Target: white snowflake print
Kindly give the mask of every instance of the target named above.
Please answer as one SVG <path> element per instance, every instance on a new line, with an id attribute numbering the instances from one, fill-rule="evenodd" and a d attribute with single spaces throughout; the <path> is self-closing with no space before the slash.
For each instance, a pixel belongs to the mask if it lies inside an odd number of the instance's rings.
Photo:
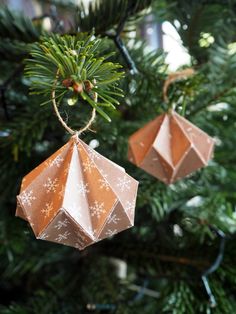
<path id="1" fill-rule="evenodd" d="M 64 158 L 63 158 L 59 155 L 53 160 L 49 160 L 49 162 L 48 162 L 50 167 L 57 166 L 55 167 L 59 168 L 64 160 Z"/>
<path id="2" fill-rule="evenodd" d="M 107 174 L 104 174 L 102 170 L 101 173 L 103 177 L 104 178 L 102 178 L 98 180 L 100 184 L 99 187 L 99 188 L 103 190 L 104 189 L 107 191 L 111 190 L 110 189 L 109 182 L 108 184 L 107 178 Z"/>
<path id="3" fill-rule="evenodd" d="M 44 214 L 44 216 L 45 218 L 50 216 L 51 211 L 53 210 L 53 206 L 52 202 L 50 203 L 46 203 L 45 208 L 40 211 Z"/>
<path id="4" fill-rule="evenodd" d="M 76 235 L 80 240 L 85 241 L 86 239 L 86 237 L 80 232 L 82 231 L 78 231 L 77 230 Z"/>
<path id="5" fill-rule="evenodd" d="M 84 247 L 84 246 L 87 242 L 87 240 L 85 236 L 78 231 L 76 234 L 77 234 L 77 237 L 76 241 L 77 241 L 76 245 L 78 245 L 78 248 L 83 247 Z"/>
<path id="6" fill-rule="evenodd" d="M 110 237 L 116 234 L 118 231 L 117 229 L 111 230 L 112 229 L 108 229 L 105 234 L 106 235 L 109 237 Z"/>
<path id="7" fill-rule="evenodd" d="M 77 217 L 81 218 L 82 217 L 81 210 L 82 210 L 80 206 L 79 206 L 77 202 L 72 202 L 74 203 L 69 204 L 68 209 L 69 209 L 71 213 L 76 213 Z"/>
<path id="8" fill-rule="evenodd" d="M 70 167 L 70 163 L 65 167 L 63 172 L 65 176 L 68 174 Z"/>
<path id="9" fill-rule="evenodd" d="M 88 147 L 88 153 L 90 158 L 94 161 L 96 159 L 100 160 L 98 159 L 100 159 L 100 155 L 93 149 L 90 147 Z"/>
<path id="10" fill-rule="evenodd" d="M 55 193 L 58 186 L 58 180 L 56 177 L 53 181 L 50 177 L 48 177 L 46 183 L 45 182 L 43 186 L 46 187 L 46 192 L 48 193 L 53 192 Z"/>
<path id="11" fill-rule="evenodd" d="M 44 240 L 46 240 L 49 236 L 45 233 L 44 233 L 40 235 L 39 238 L 39 239 Z"/>
<path id="12" fill-rule="evenodd" d="M 90 173 L 91 174 L 93 169 L 96 168 L 96 167 L 92 159 L 88 158 L 87 158 L 85 162 L 83 162 L 83 171 L 86 172 Z"/>
<path id="13" fill-rule="evenodd" d="M 85 151 L 84 150 L 83 146 L 79 143 L 77 143 L 77 148 L 79 152 Z"/>
<path id="14" fill-rule="evenodd" d="M 36 200 L 36 198 L 33 194 L 33 192 L 31 189 L 29 192 L 23 191 L 21 195 L 20 194 L 20 198 L 21 200 L 23 205 L 27 205 L 30 206 L 32 205 L 32 201 Z"/>
<path id="15" fill-rule="evenodd" d="M 131 181 L 126 175 L 124 176 L 122 177 L 124 178 L 120 178 L 119 176 L 118 180 L 117 187 L 119 187 L 122 193 L 123 192 L 127 190 L 130 190 L 130 185 Z"/>
<path id="16" fill-rule="evenodd" d="M 95 200 L 94 205 L 89 207 L 91 214 L 92 217 L 97 216 L 95 217 L 99 219 L 103 213 L 105 213 L 104 203 L 99 203 L 97 200 L 96 202 Z"/>
<path id="17" fill-rule="evenodd" d="M 75 243 L 75 247 L 78 249 L 84 248 L 85 244 L 83 240 L 83 239 L 78 238 L 76 241 L 78 242 Z"/>
<path id="18" fill-rule="evenodd" d="M 65 167 L 63 172 L 66 177 L 70 171 L 70 174 L 77 174 L 77 167 L 72 163 L 70 163 Z"/>
<path id="19" fill-rule="evenodd" d="M 114 223 L 112 224 L 117 224 L 118 222 L 119 220 L 120 222 L 120 218 L 116 216 L 118 215 L 114 214 L 112 215 L 108 218 L 107 224 L 108 223 L 109 224 Z"/>
<path id="20" fill-rule="evenodd" d="M 77 244 L 76 242 L 75 245 L 76 250 L 77 249 L 81 249 L 83 247 L 83 243 L 78 240 Z"/>
<path id="21" fill-rule="evenodd" d="M 133 212 L 135 208 L 135 200 L 131 201 L 130 203 L 130 201 L 126 201 L 125 212 L 126 210 L 127 214 L 132 216 L 133 214 Z"/>
<path id="22" fill-rule="evenodd" d="M 58 194 L 60 200 L 64 197 L 65 191 L 65 187 L 63 184 L 60 191 Z"/>
<path id="23" fill-rule="evenodd" d="M 84 198 L 86 194 L 90 192 L 88 188 L 88 183 L 84 184 L 82 181 L 81 183 L 77 184 L 78 189 L 78 193 L 82 195 Z"/>
<path id="24" fill-rule="evenodd" d="M 71 223 L 69 221 L 68 219 L 63 219 L 65 220 L 59 220 L 55 226 L 53 227 L 58 230 L 59 230 L 64 227 L 68 227 L 66 226 Z"/>
<path id="25" fill-rule="evenodd" d="M 67 240 L 69 235 L 72 234 L 70 232 L 66 231 L 64 233 L 60 234 L 58 234 L 57 238 L 54 239 L 59 242 L 60 242 L 64 240 Z"/>

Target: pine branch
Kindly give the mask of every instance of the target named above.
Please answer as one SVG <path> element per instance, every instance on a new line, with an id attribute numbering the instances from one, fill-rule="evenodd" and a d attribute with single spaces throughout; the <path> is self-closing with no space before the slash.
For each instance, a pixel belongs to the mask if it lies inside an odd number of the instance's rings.
<path id="1" fill-rule="evenodd" d="M 15 62 L 17 61 L 18 62 L 22 60 L 26 57 L 28 56 L 28 52 L 30 48 L 29 49 L 30 45 L 23 42 L 21 42 L 17 40 L 12 40 L 8 38 L 1 38 L 0 45 L 0 56 L 2 59 L 11 61 Z"/>
<path id="2" fill-rule="evenodd" d="M 88 11 L 87 11 L 82 1 L 81 5 L 78 7 L 77 18 L 77 24 L 79 28 L 83 31 L 91 31 L 94 27 L 97 34 L 104 34 L 118 25 L 124 20 L 124 16 L 128 20 L 136 17 L 143 10 L 147 8 L 151 5 L 152 0 L 130 0 L 132 1 L 124 0 L 111 1 L 109 0 L 99 0 L 90 2 Z"/>
<path id="3" fill-rule="evenodd" d="M 0 37 L 3 38 L 15 39 L 21 41 L 30 43 L 35 41 L 39 39 L 40 33 L 41 31 L 36 27 L 35 27 L 30 18 L 18 12 L 11 11 L 7 8 L 5 7 L 1 9 L 0 10 Z"/>
<path id="4" fill-rule="evenodd" d="M 31 90 L 35 93 L 44 95 L 49 103 L 57 72 L 59 77 L 55 88 L 56 96 L 60 100 L 61 96 L 66 96 L 69 105 L 73 105 L 79 100 L 89 104 L 97 110 L 105 119 L 110 120 L 109 116 L 102 108 L 113 108 L 120 103 L 114 97 L 123 96 L 122 90 L 118 88 L 117 83 L 123 76 L 123 72 L 117 70 L 122 67 L 118 64 L 107 61 L 111 54 L 101 56 L 99 49 L 102 40 L 92 38 L 92 36 L 79 36 L 75 37 L 67 35 L 66 36 L 52 35 L 49 37 L 43 37 L 41 43 L 34 44 L 30 54 L 33 57 L 27 60 L 26 73 L 32 84 Z"/>

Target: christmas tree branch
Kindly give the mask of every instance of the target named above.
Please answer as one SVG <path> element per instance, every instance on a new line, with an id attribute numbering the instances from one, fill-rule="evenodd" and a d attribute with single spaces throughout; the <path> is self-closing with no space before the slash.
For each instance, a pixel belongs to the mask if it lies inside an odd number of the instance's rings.
<path id="1" fill-rule="evenodd" d="M 11 11 L 6 7 L 4 7 L 0 9 L 0 37 L 3 38 L 17 39 L 17 40 L 30 43 L 35 41 L 38 40 L 41 32 L 41 30 L 34 25 L 30 18 L 22 14 L 17 12 Z"/>
<path id="2" fill-rule="evenodd" d="M 87 103 L 91 106 L 106 119 L 110 121 L 109 117 L 103 108 L 109 107 L 114 109 L 119 103 L 115 97 L 123 97 L 122 89 L 118 88 L 117 83 L 123 76 L 123 72 L 117 70 L 121 68 L 119 64 L 106 61 L 112 54 L 100 56 L 99 49 L 101 40 L 93 39 L 92 36 L 72 36 L 66 35 L 64 36 L 54 35 L 52 36 L 43 38 L 41 43 L 34 44 L 31 51 L 32 58 L 27 60 L 26 73 L 32 83 L 32 92 L 46 96 L 49 103 L 52 88 L 54 84 L 56 73 L 59 73 L 57 83 L 55 87 L 55 95 L 56 99 L 60 95 L 66 96 L 69 105 L 74 105 L 79 101 Z M 95 100 L 95 94 L 97 95 Z"/>
<path id="3" fill-rule="evenodd" d="M 13 72 L 10 76 L 10 77 L 7 78 L 4 83 L 0 85 L 1 100 L 5 116 L 6 120 L 10 120 L 9 112 L 8 112 L 6 100 L 5 94 L 8 87 L 11 85 L 14 78 L 18 77 L 23 70 L 24 67 L 23 64 L 20 64 Z"/>

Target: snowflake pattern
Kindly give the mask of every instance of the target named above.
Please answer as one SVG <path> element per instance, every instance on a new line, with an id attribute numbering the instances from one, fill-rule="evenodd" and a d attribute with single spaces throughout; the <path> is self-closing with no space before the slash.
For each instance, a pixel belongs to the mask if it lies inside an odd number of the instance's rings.
<path id="1" fill-rule="evenodd" d="M 81 249 L 83 247 L 83 243 L 81 242 L 79 241 L 81 240 L 77 240 L 77 243 L 75 243 L 75 248 L 77 249 Z"/>
<path id="2" fill-rule="evenodd" d="M 49 236 L 45 233 L 44 233 L 40 235 L 39 238 L 39 239 L 44 240 L 46 240 Z"/>
<path id="3" fill-rule="evenodd" d="M 86 150 L 88 150 L 88 154 L 90 158 L 94 161 L 96 159 L 100 160 L 98 159 L 100 159 L 100 155 L 93 149 L 91 147 L 87 147 L 89 148 Z"/>
<path id="4" fill-rule="evenodd" d="M 64 197 L 65 191 L 65 187 L 63 184 L 59 193 L 58 192 L 59 200 L 60 200 Z"/>
<path id="5" fill-rule="evenodd" d="M 108 184 L 107 178 L 107 174 L 104 174 L 103 171 L 101 171 L 103 178 L 99 179 L 98 182 L 100 183 L 99 188 L 103 190 L 104 189 L 107 191 L 111 190 L 110 189 L 109 182 Z"/>
<path id="6" fill-rule="evenodd" d="M 84 150 L 84 149 L 81 143 L 77 143 L 77 148 L 79 152 L 85 151 Z"/>
<path id="7" fill-rule="evenodd" d="M 65 176 L 69 174 L 68 173 L 70 168 L 70 163 L 65 167 L 63 172 Z"/>
<path id="8" fill-rule="evenodd" d="M 36 198 L 33 194 L 33 192 L 31 189 L 29 192 L 23 191 L 21 195 L 20 194 L 20 198 L 21 200 L 23 205 L 27 205 L 30 206 L 32 205 L 32 201 L 36 200 Z"/>
<path id="9" fill-rule="evenodd" d="M 96 168 L 96 167 L 92 159 L 88 158 L 87 158 L 85 162 L 83 162 L 83 171 L 85 172 L 89 172 L 87 173 L 91 174 L 93 169 Z"/>
<path id="10" fill-rule="evenodd" d="M 56 177 L 53 181 L 50 177 L 48 177 L 46 183 L 45 182 L 43 186 L 46 187 L 46 192 L 48 193 L 53 192 L 55 193 L 58 186 L 58 180 Z"/>
<path id="11" fill-rule="evenodd" d="M 91 214 L 92 217 L 97 216 L 95 217 L 99 219 L 103 213 L 105 213 L 104 203 L 100 203 L 97 201 L 95 201 L 93 206 L 90 206 L 89 209 L 91 213 Z"/>
<path id="12" fill-rule="evenodd" d="M 67 231 L 63 232 L 65 233 L 58 234 L 57 238 L 55 238 L 55 241 L 62 242 L 60 241 L 67 240 L 69 235 L 71 235 L 71 233 Z"/>
<path id="13" fill-rule="evenodd" d="M 77 238 L 81 239 L 79 240 L 85 241 L 86 239 L 86 237 L 80 232 L 82 231 L 77 231 L 76 234 Z"/>
<path id="14" fill-rule="evenodd" d="M 44 215 L 45 218 L 49 217 L 52 210 L 53 210 L 53 206 L 52 202 L 50 203 L 46 203 L 45 208 L 41 210 L 41 211 Z"/>
<path id="15" fill-rule="evenodd" d="M 77 202 L 74 202 L 70 204 L 69 205 L 68 207 L 71 213 L 76 213 L 76 215 L 80 218 L 82 218 L 81 210 L 82 210 L 80 206 L 79 206 Z"/>
<path id="16" fill-rule="evenodd" d="M 119 187 L 122 193 L 123 192 L 127 190 L 130 190 L 130 186 L 131 180 L 126 177 L 128 176 L 123 176 L 121 179 L 119 176 L 118 180 L 117 187 Z"/>
<path id="17" fill-rule="evenodd" d="M 77 249 L 81 249 L 84 248 L 86 243 L 85 242 L 82 238 L 77 238 L 76 242 L 77 241 L 75 244 L 75 246 Z"/>
<path id="18" fill-rule="evenodd" d="M 105 234 L 106 236 L 111 237 L 117 233 L 119 231 L 117 229 L 111 230 L 112 229 L 108 229 Z"/>
<path id="19" fill-rule="evenodd" d="M 65 220 L 59 220 L 57 223 L 54 227 L 55 229 L 60 230 L 60 229 L 68 226 L 68 224 L 70 224 L 69 220 L 67 219 L 63 219 Z"/>
<path id="20" fill-rule="evenodd" d="M 114 223 L 112 224 L 117 224 L 118 222 L 119 220 L 120 222 L 120 218 L 116 216 L 118 215 L 114 214 L 112 216 L 112 213 L 108 219 L 107 223 L 109 224 Z"/>
<path id="21" fill-rule="evenodd" d="M 78 243 L 75 244 L 77 248 L 83 248 L 87 242 L 87 240 L 85 236 L 79 231 L 78 230 L 76 234 L 77 236 L 76 242 Z"/>
<path id="22" fill-rule="evenodd" d="M 51 160 L 48 161 L 49 168 L 50 167 L 57 166 L 55 167 L 59 168 L 64 160 L 64 158 L 62 158 L 59 154 L 55 159 Z"/>
<path id="23" fill-rule="evenodd" d="M 77 167 L 72 163 L 70 163 L 65 167 L 63 172 L 66 177 L 70 171 L 70 174 L 77 174 Z"/>
<path id="24" fill-rule="evenodd" d="M 125 210 L 130 217 L 131 215 L 132 217 L 133 213 L 135 206 L 135 199 L 132 201 L 126 201 L 126 202 Z"/>
<path id="25" fill-rule="evenodd" d="M 84 184 L 82 181 L 81 183 L 77 184 L 78 189 L 78 193 L 84 197 L 85 197 L 86 194 L 90 192 L 88 188 L 88 183 Z"/>

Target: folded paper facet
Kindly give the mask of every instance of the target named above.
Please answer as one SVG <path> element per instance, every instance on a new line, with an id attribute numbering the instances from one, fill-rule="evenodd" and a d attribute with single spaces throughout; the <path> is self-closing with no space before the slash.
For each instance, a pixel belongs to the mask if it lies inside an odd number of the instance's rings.
<path id="1" fill-rule="evenodd" d="M 87 246 L 96 242 L 133 226 L 134 222 L 134 215 L 137 192 L 138 182 L 128 175 L 123 168 L 122 168 L 98 153 L 76 137 L 72 137 L 70 141 L 44 162 L 37 167 L 27 175 L 23 179 L 20 193 L 17 197 L 17 206 L 16 215 L 28 221 L 30 224 L 37 238 L 75 247 L 79 249 L 83 249 Z"/>
<path id="2" fill-rule="evenodd" d="M 129 148 L 128 157 L 130 161 L 150 174 L 167 184 L 170 184 L 204 166 L 206 166 L 213 153 L 214 143 L 214 139 L 209 136 L 200 129 L 178 114 L 173 111 L 172 112 L 163 114 L 147 124 L 132 135 L 129 139 Z"/>

